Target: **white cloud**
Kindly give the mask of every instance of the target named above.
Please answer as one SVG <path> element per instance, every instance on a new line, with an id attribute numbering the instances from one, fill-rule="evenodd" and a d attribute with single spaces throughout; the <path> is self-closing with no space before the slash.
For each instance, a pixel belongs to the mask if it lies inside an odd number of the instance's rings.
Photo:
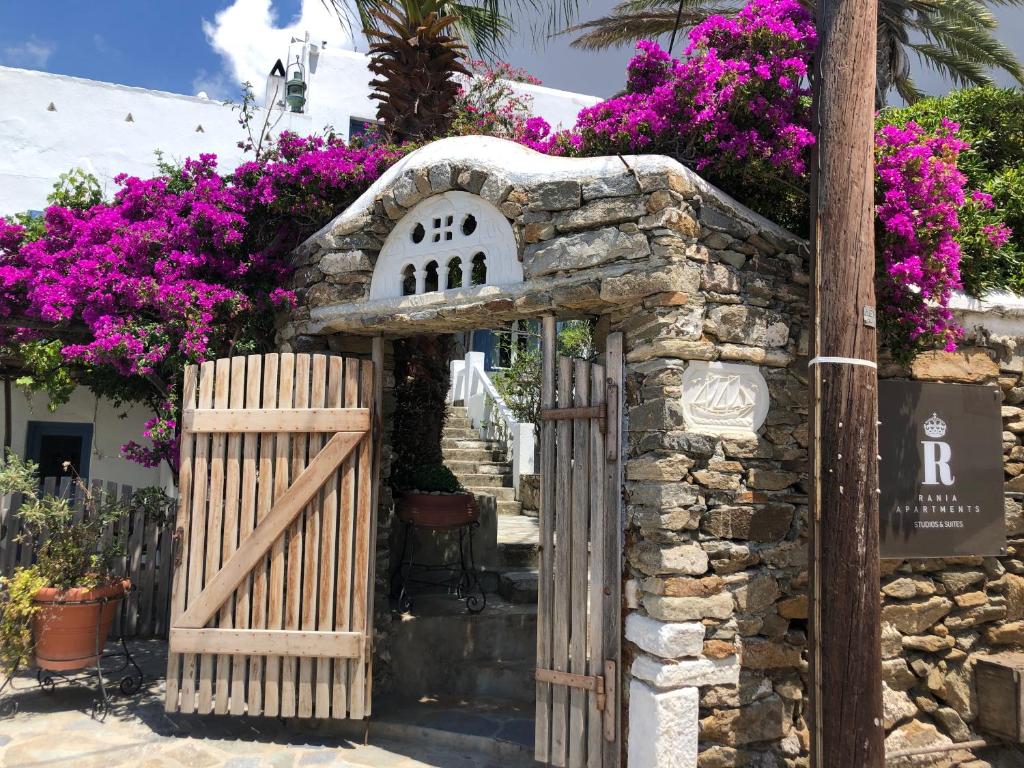
<path id="1" fill-rule="evenodd" d="M 50 58 L 56 50 L 57 46 L 54 42 L 40 39 L 33 35 L 26 40 L 8 45 L 0 48 L 0 62 L 11 66 L 27 68 L 38 68 L 45 67 Z"/>
<path id="2" fill-rule="evenodd" d="M 233 0 L 231 4 L 216 14 L 213 21 L 203 20 L 203 30 L 209 43 L 225 62 L 225 77 L 236 83 L 251 82 L 256 92 L 261 93 L 265 80 L 277 58 L 285 61 L 289 52 L 289 43 L 292 36 L 303 38 L 306 32 L 310 32 L 310 41 L 318 45 L 326 41 L 328 47 L 352 49 L 353 45 L 352 34 L 320 0 L 303 0 L 301 11 L 298 17 L 280 25 L 271 0 Z M 292 61 L 300 46 L 292 45 Z"/>

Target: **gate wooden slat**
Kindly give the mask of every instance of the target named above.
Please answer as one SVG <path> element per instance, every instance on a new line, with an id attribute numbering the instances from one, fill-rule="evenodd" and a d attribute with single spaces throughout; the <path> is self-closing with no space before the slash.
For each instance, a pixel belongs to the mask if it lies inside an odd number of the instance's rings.
<path id="1" fill-rule="evenodd" d="M 369 639 L 373 631 L 369 627 L 373 609 L 368 604 L 369 594 L 369 579 L 373 578 L 373 569 L 369 560 L 371 535 L 370 526 L 372 518 L 370 506 L 372 474 L 370 470 L 370 440 L 362 440 L 358 449 L 358 479 L 352 599 L 352 625 L 354 630 L 362 632 Z M 364 644 L 364 654 L 350 663 L 350 709 L 351 717 L 355 719 L 366 717 L 368 713 L 366 703 L 366 681 L 367 663 Z M 373 386 L 373 366 L 371 361 L 362 361 L 360 366 L 359 385 L 359 406 L 365 408 L 372 408 Z"/>
<path id="2" fill-rule="evenodd" d="M 142 553 L 144 541 L 144 512 L 141 508 L 132 513 L 130 509 L 128 513 L 122 520 L 127 529 L 128 549 L 127 548 L 128 561 L 125 576 L 130 579 L 135 589 L 129 594 L 126 602 L 127 622 L 126 630 L 129 635 L 135 635 L 137 628 L 138 608 L 142 586 L 141 572 L 142 562 Z M 111 499 L 117 498 L 117 484 L 110 483 L 103 493 Z M 128 493 L 132 492 L 129 487 Z"/>
<path id="3" fill-rule="evenodd" d="M 205 589 L 220 566 L 224 496 L 224 455 L 226 444 L 226 434 L 218 433 L 211 437 L 210 457 L 209 488 L 207 495 L 207 526 L 202 584 Z M 200 667 L 197 710 L 198 714 L 207 714 L 213 710 L 213 681 L 216 659 L 212 654 L 200 654 Z M 214 408 L 226 408 L 229 400 L 229 360 L 220 358 L 214 365 Z"/>
<path id="4" fill-rule="evenodd" d="M 603 658 L 616 663 L 614 691 L 622 691 L 621 648 L 622 623 L 621 606 L 622 553 L 624 545 L 624 523 L 622 505 L 622 476 L 621 461 L 623 437 L 621 431 L 623 365 L 624 353 L 622 332 L 609 333 L 606 342 L 606 379 L 609 389 L 607 406 L 608 430 L 605 438 L 606 448 L 604 506 L 605 531 L 603 540 L 596 540 L 601 554 L 604 583 L 604 599 L 602 633 Z M 613 707 L 610 732 L 606 729 L 603 747 L 603 768 L 617 768 L 621 761 L 621 709 L 617 702 L 617 696 L 612 696 L 609 705 Z"/>
<path id="5" fill-rule="evenodd" d="M 180 535 L 186 531 L 189 524 L 190 500 L 193 483 L 193 459 L 196 437 L 185 432 L 181 438 L 178 481 L 179 497 L 175 526 Z M 177 711 L 179 705 L 179 693 L 181 681 L 181 659 L 178 653 L 169 653 L 165 695 L 165 710 L 169 712 Z M 184 610 L 188 569 L 179 564 L 174 571 L 169 611 L 169 620 L 174 622 Z M 185 367 L 183 386 L 183 413 L 195 407 L 197 384 L 197 368 L 194 364 Z M 178 540 L 179 551 L 186 555 L 185 541 Z M 182 564 L 186 563 L 183 557 Z"/>
<path id="6" fill-rule="evenodd" d="M 573 420 L 572 489 L 570 559 L 568 586 L 570 594 L 569 670 L 572 674 L 587 675 L 587 640 L 588 580 L 589 478 L 590 418 Z M 568 735 L 568 765 L 572 768 L 583 768 L 586 763 L 586 691 L 574 687 L 569 690 L 570 704 Z M 589 406 L 590 392 L 590 365 L 581 359 L 574 362 L 574 404 L 578 407 Z"/>
<path id="7" fill-rule="evenodd" d="M 241 492 L 239 522 L 239 542 L 244 541 L 253 531 L 256 523 L 257 459 L 259 440 L 256 434 L 246 433 L 243 439 Z M 246 655 L 238 654 L 233 656 L 230 708 L 231 715 L 244 715 L 246 702 L 246 683 L 250 661 Z M 257 409 L 260 404 L 262 372 L 262 358 L 258 355 L 250 355 L 246 359 L 245 409 Z M 253 577 L 250 573 L 241 583 L 236 591 L 235 627 L 246 629 L 250 626 L 251 595 L 253 588 Z M 250 662 L 255 665 L 259 663 L 260 659 L 254 659 Z"/>
<path id="8" fill-rule="evenodd" d="M 193 477 L 193 492 L 188 546 L 186 606 L 199 594 L 203 586 L 207 501 L 209 479 L 208 470 L 210 443 L 208 435 L 196 435 Z M 195 654 L 184 654 L 182 662 L 181 712 L 189 714 L 196 710 L 196 686 L 197 658 Z M 214 363 L 205 362 L 200 365 L 199 382 L 199 407 L 211 407 L 213 399 L 213 385 Z"/>
<path id="9" fill-rule="evenodd" d="M 286 630 L 298 630 L 300 625 L 301 603 L 301 585 L 304 537 L 303 528 L 304 510 L 296 516 L 286 533 L 286 577 L 284 595 L 284 614 L 283 623 Z M 281 717 L 295 717 L 297 710 L 297 659 L 285 656 L 282 660 Z M 309 409 L 310 369 L 311 362 L 309 354 L 297 354 L 295 360 L 293 407 L 297 409 Z M 293 480 L 300 476 L 306 465 L 309 440 L 307 434 L 292 434 L 291 439 L 291 476 Z"/>
<path id="10" fill-rule="evenodd" d="M 145 636 L 151 635 L 153 630 L 153 612 L 157 571 L 157 554 L 158 538 L 160 529 L 155 520 L 144 517 L 144 541 L 145 569 L 141 576 L 139 620 L 138 634 Z"/>
<path id="11" fill-rule="evenodd" d="M 231 432 L 226 437 L 224 501 L 223 508 L 220 562 L 225 563 L 236 550 L 238 539 L 238 521 L 241 482 L 239 456 L 241 444 L 241 434 Z M 234 662 L 230 655 L 220 655 L 216 662 L 214 713 L 225 714 L 229 711 Z M 239 356 L 229 359 L 230 379 L 227 407 L 238 410 L 244 406 L 246 377 L 246 358 Z M 224 602 L 216 623 L 219 628 L 230 629 L 234 624 L 234 594 Z"/>
<path id="12" fill-rule="evenodd" d="M 588 674 L 592 676 L 604 675 L 603 665 L 605 658 L 603 640 L 604 593 L 605 581 L 603 557 L 598 543 L 605 540 L 604 476 L 601 469 L 605 460 L 604 435 L 600 429 L 591 428 L 590 435 L 589 521 L 591 548 L 589 563 L 589 630 L 590 646 Z M 598 709 L 596 695 L 588 693 L 587 768 L 602 768 L 602 757 L 604 736 L 602 728 L 602 714 Z M 600 406 L 605 403 L 605 367 L 594 364 L 591 371 L 590 405 Z"/>
<path id="13" fill-rule="evenodd" d="M 338 493 L 339 471 L 335 471 L 325 486 L 323 497 L 322 532 L 320 540 L 319 571 L 319 582 L 317 616 L 318 628 L 325 631 L 334 627 L 335 590 L 337 559 Z M 331 695 L 334 665 L 328 658 L 318 658 L 316 667 L 315 714 L 316 718 L 328 718 L 331 714 Z M 328 366 L 327 406 L 333 408 L 342 406 L 343 370 L 343 360 L 339 357 L 330 357 Z M 336 662 L 336 666 L 343 666 L 343 662 Z"/>
<path id="14" fill-rule="evenodd" d="M 350 456 L 343 466 L 339 534 L 338 571 L 335 631 L 348 631 L 351 627 L 351 578 L 353 563 L 353 532 L 355 521 L 356 481 L 356 456 Z M 336 661 L 334 665 L 334 681 L 332 692 L 334 718 L 347 718 L 349 710 L 349 689 L 350 679 L 348 662 Z M 346 407 L 355 407 L 358 403 L 358 365 L 353 359 L 345 360 L 344 381 L 344 399 Z"/>
<path id="15" fill-rule="evenodd" d="M 320 490 L 313 502 L 305 511 L 302 572 L 302 584 L 300 628 L 305 631 L 312 631 L 317 629 L 318 591 L 319 578 L 318 567 L 320 553 L 319 548 L 322 521 L 320 512 L 323 505 L 324 491 Z M 313 716 L 313 679 L 314 663 L 312 658 L 304 657 L 299 659 L 298 692 L 298 716 L 308 718 Z M 311 409 L 323 408 L 326 398 L 327 368 L 325 355 L 314 355 L 312 359 L 310 396 L 309 405 Z M 324 441 L 323 433 L 317 432 L 309 435 L 309 456 L 314 457 L 322 448 Z"/>
<path id="16" fill-rule="evenodd" d="M 543 669 L 550 669 L 552 665 L 552 631 L 551 620 L 554 604 L 552 579 L 554 562 L 554 512 L 556 504 L 556 492 L 555 421 L 545 420 L 541 426 L 541 498 L 539 522 L 540 567 L 538 585 L 538 602 L 537 667 Z M 556 403 L 555 382 L 555 351 L 557 347 L 557 324 L 554 316 L 545 316 L 542 321 L 542 372 L 541 407 L 549 409 L 554 408 Z M 537 708 L 535 720 L 535 758 L 546 764 L 550 756 L 552 689 L 551 683 L 538 681 L 536 685 L 537 693 Z"/>
<path id="17" fill-rule="evenodd" d="M 555 590 L 552 616 L 553 628 L 553 648 L 552 669 L 561 672 L 569 672 L 569 632 L 571 613 L 570 573 L 572 530 L 571 524 L 572 492 L 572 465 L 570 460 L 572 445 L 573 421 L 562 420 L 557 423 L 557 455 L 560 459 L 556 466 L 555 549 L 554 578 L 561 588 Z M 569 693 L 567 687 L 558 685 L 554 687 L 552 694 L 552 730 L 550 763 L 560 768 L 567 764 Z M 559 356 L 558 361 L 558 407 L 564 408 L 572 406 L 572 362 L 570 358 Z"/>
<path id="18" fill-rule="evenodd" d="M 267 627 L 273 629 L 282 629 L 284 625 L 284 606 L 283 595 L 285 583 L 285 538 L 283 534 L 274 540 L 270 554 L 270 570 L 268 600 Z M 289 434 L 277 433 L 274 460 L 274 505 L 289 488 L 290 455 L 292 440 Z M 264 714 L 273 717 L 280 713 L 281 661 L 280 657 L 270 656 L 266 658 L 264 676 Z M 280 354 L 280 374 L 278 386 L 278 407 L 283 408 L 293 408 L 295 355 L 291 353 Z"/>
<path id="19" fill-rule="evenodd" d="M 272 433 L 263 433 L 260 438 L 259 453 L 259 475 L 256 526 L 268 515 L 273 505 L 274 471 L 273 457 L 275 438 Z M 251 627 L 255 629 L 267 629 L 267 594 L 269 571 L 269 559 L 265 556 L 261 556 L 259 565 L 253 574 Z M 249 664 L 248 712 L 254 715 L 262 713 L 264 696 L 263 677 L 266 661 L 263 657 L 252 657 Z M 265 409 L 277 407 L 278 383 L 280 360 L 278 354 L 268 354 L 263 359 L 263 375 L 262 404 Z"/>
<path id="20" fill-rule="evenodd" d="M 374 653 L 373 630 L 375 603 L 376 573 L 377 564 L 376 551 L 378 532 L 378 519 L 380 480 L 380 466 L 382 454 L 383 414 L 383 376 L 375 374 L 384 370 L 383 336 L 374 336 L 371 346 L 371 360 L 372 390 L 370 398 L 372 419 L 371 426 L 372 449 L 369 458 L 371 465 L 363 469 L 370 474 L 371 482 L 369 529 L 370 533 L 369 552 L 368 605 L 367 642 L 364 647 L 366 654 L 366 680 L 365 713 L 368 718 L 372 711 L 373 668 Z"/>

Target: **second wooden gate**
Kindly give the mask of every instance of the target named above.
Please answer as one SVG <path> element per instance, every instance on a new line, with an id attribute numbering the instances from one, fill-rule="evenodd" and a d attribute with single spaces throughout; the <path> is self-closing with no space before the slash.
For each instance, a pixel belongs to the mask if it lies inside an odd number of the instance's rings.
<path id="1" fill-rule="evenodd" d="M 620 390 L 622 378 L 622 334 L 609 334 L 606 344 L 605 366 L 557 355 L 555 318 L 544 318 L 543 338 L 540 541 L 541 551 L 538 596 L 537 697 L 535 757 L 540 763 L 575 768 L 614 768 L 620 763 L 620 694 L 621 571 L 622 531 L 620 520 Z"/>
<path id="2" fill-rule="evenodd" d="M 376 485 L 374 364 L 369 361 L 319 355 L 271 354 L 229 358 L 187 367 L 184 378 L 182 436 L 174 578 L 171 609 L 166 710 L 183 712 L 360 719 L 370 713 L 374 517 Z"/>

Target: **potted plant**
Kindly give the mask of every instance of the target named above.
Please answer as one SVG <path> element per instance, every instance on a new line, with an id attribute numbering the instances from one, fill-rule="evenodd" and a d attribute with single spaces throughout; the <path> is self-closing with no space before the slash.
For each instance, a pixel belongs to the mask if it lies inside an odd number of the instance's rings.
<path id="1" fill-rule="evenodd" d="M 436 530 L 454 528 L 478 521 L 479 513 L 475 497 L 464 488 L 449 468 L 439 464 L 418 465 L 395 476 L 394 485 L 399 494 L 396 505 L 397 514 L 401 521 L 422 528 L 428 528 Z"/>
<path id="2" fill-rule="evenodd" d="M 16 540 L 21 546 L 34 548 L 35 563 L 17 567 L 11 576 L 0 579 L 0 665 L 10 672 L 19 662 L 29 662 L 42 669 L 58 671 L 76 670 L 97 664 L 119 603 L 130 588 L 130 582 L 114 574 L 111 563 L 118 550 L 112 536 L 104 536 L 104 529 L 125 512 L 124 504 L 90 491 L 76 474 L 73 489 L 84 498 L 84 510 L 77 516 L 70 499 L 41 492 L 37 465 L 10 452 L 0 469 L 0 494 L 20 494 L 23 500 L 18 508 L 24 531 Z"/>

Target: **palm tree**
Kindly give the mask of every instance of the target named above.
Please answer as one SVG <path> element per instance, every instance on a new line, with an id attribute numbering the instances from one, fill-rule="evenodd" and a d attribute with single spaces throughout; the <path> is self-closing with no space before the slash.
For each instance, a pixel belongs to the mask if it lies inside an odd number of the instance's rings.
<path id="1" fill-rule="evenodd" d="M 915 54 L 924 65 L 937 71 L 959 86 L 993 84 L 991 70 L 1004 70 L 1024 84 L 1024 71 L 1012 51 L 993 36 L 998 23 L 987 5 L 1024 5 L 1024 0 L 880 0 L 878 14 L 878 105 L 883 106 L 892 88 L 907 102 L 911 103 L 923 97 L 910 75 L 910 54 Z M 642 38 L 651 38 L 691 27 L 713 14 L 729 14 L 738 11 L 738 4 L 701 0 L 622 0 L 609 15 L 571 27 L 564 32 L 581 33 L 571 42 L 574 47 L 592 50 L 625 45 Z"/>
<path id="2" fill-rule="evenodd" d="M 364 33 L 370 42 L 371 70 L 378 77 L 370 83 L 375 89 L 373 96 L 379 101 L 378 116 L 390 138 L 398 140 L 430 138 L 443 131 L 457 90 L 456 75 L 468 74 L 464 62 L 465 54 L 470 50 L 487 59 L 502 51 L 506 36 L 513 29 L 509 18 L 516 13 L 542 11 L 546 18 L 542 24 L 533 24 L 533 30 L 550 32 L 563 28 L 574 20 L 579 0 L 321 0 L 347 26 L 352 27 L 352 8 Z"/>
<path id="3" fill-rule="evenodd" d="M 365 27 L 364 32 L 370 42 L 370 71 L 378 77 L 371 81 L 372 95 L 379 103 L 377 116 L 390 138 L 399 141 L 427 139 L 441 134 L 448 126 L 452 109 L 459 90 L 456 74 L 470 75 L 463 63 L 466 46 L 453 33 L 460 17 L 440 14 L 441 0 L 400 0 L 396 5 L 384 0 L 377 0 L 368 13 L 375 25 Z"/>

